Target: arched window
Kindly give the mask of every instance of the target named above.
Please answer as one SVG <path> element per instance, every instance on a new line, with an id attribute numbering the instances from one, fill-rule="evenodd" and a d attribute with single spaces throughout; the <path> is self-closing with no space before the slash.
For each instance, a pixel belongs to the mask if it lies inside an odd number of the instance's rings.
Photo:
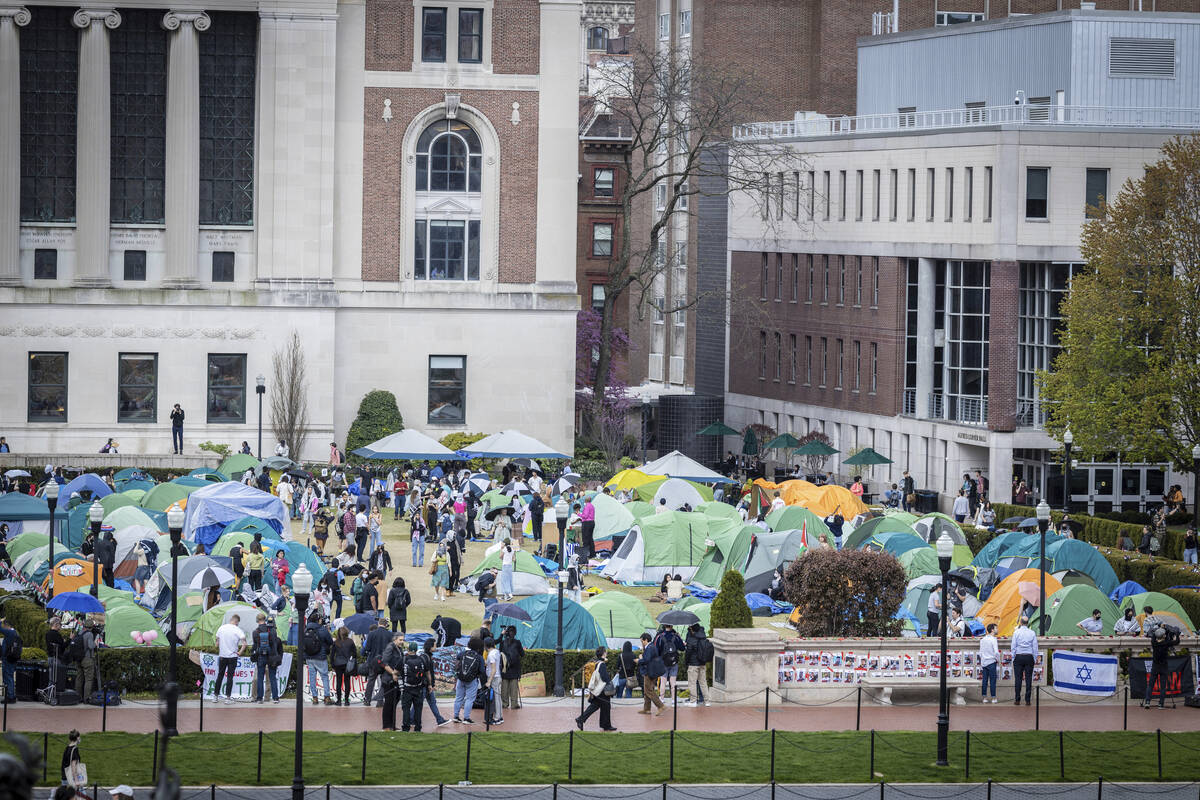
<path id="1" fill-rule="evenodd" d="M 590 50 L 606 50 L 609 36 L 609 32 L 606 28 L 597 26 L 589 29 L 588 34 L 588 41 L 587 48 Z"/>
<path id="2" fill-rule="evenodd" d="M 480 236 L 482 209 L 482 149 L 479 137 L 471 127 L 461 120 L 443 119 L 430 124 L 421 134 L 416 145 L 414 264 L 413 276 L 416 280 L 459 281 L 478 281 L 480 274 Z"/>

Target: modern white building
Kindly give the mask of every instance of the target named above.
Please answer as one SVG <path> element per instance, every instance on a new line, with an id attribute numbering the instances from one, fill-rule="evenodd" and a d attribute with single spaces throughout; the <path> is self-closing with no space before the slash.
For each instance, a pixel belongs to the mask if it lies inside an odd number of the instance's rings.
<path id="1" fill-rule="evenodd" d="M 731 197 L 728 228 L 731 286 L 752 287 L 759 292 L 762 313 L 732 320 L 726 420 L 733 424 L 762 423 L 781 433 L 823 430 L 843 454 L 868 445 L 896 462 L 872 475 L 874 483 L 897 481 L 907 467 L 919 486 L 953 497 L 966 473 L 980 470 L 990 479 L 992 500 L 1008 501 L 1014 476 L 1055 505 L 1063 504 L 1061 445 L 1041 430 L 1047 414 L 1035 380 L 1036 371 L 1049 368 L 1057 351 L 1059 306 L 1081 264 L 1080 226 L 1129 179 L 1140 178 L 1168 137 L 1200 129 L 1200 15 L 1071 11 L 862 39 L 859 44 L 859 100 L 872 114 L 745 125 L 734 135 L 777 140 L 795 148 L 794 169 L 771 176 L 769 195 Z M 1156 502 L 1175 479 L 1162 464 L 1081 464 L 1072 474 L 1071 504 L 1094 511 L 1139 509 Z M 1022 54 L 1013 60 L 992 59 L 1000 52 Z"/>
<path id="2" fill-rule="evenodd" d="M 206 440 L 236 445 L 256 435 L 255 378 L 264 375 L 269 409 L 273 354 L 296 331 L 306 350 L 311 431 L 301 456 L 323 460 L 330 441 L 342 442 L 363 395 L 374 388 L 394 391 L 406 424 L 439 437 L 450 431 L 522 430 L 567 453 L 572 447 L 574 321 L 578 303 L 574 274 L 580 2 L 569 0 L 406 2 L 398 0 L 226 0 L 217 6 L 132 3 L 106 8 L 51 4 L 0 9 L 0 107 L 21 112 L 0 114 L 0 334 L 1 340 L 0 430 L 15 452 L 94 452 L 111 436 L 129 453 L 170 452 L 169 411 L 177 401 L 185 408 L 185 451 Z"/>

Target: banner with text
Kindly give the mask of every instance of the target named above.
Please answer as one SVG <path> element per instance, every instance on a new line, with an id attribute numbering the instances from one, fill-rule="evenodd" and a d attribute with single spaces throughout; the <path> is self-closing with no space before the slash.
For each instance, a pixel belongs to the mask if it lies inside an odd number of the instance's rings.
<path id="1" fill-rule="evenodd" d="M 1165 693 L 1167 697 L 1178 697 L 1194 694 L 1194 681 L 1191 656 L 1176 656 L 1168 658 Z M 1129 672 L 1130 697 L 1134 699 L 1145 699 L 1147 694 L 1147 679 L 1152 670 L 1152 660 L 1148 658 L 1136 657 L 1129 660 Z M 1160 679 L 1156 678 L 1150 693 L 1151 697 L 1159 697 L 1161 687 L 1157 685 Z"/>
<path id="2" fill-rule="evenodd" d="M 239 657 L 233 673 L 233 679 L 230 697 L 235 700 L 253 700 L 255 695 L 256 663 L 248 657 Z M 219 668 L 219 660 L 217 655 L 212 653 L 201 653 L 199 663 L 204 675 L 203 692 L 206 697 L 217 696 L 216 684 Z M 288 681 L 293 657 L 291 653 L 285 652 L 282 656 L 282 661 L 276 672 L 276 682 L 279 695 L 283 695 Z M 219 693 L 219 697 L 225 697 L 224 680 Z M 270 697 L 269 687 L 264 687 L 264 697 Z"/>

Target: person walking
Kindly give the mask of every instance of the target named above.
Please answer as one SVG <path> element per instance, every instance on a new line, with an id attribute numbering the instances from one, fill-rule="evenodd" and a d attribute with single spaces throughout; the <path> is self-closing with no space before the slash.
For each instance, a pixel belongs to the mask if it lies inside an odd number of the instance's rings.
<path id="1" fill-rule="evenodd" d="M 1019 705 L 1022 683 L 1025 682 L 1025 706 L 1030 705 L 1033 681 L 1033 668 L 1038 649 L 1038 642 L 1036 634 L 1028 627 L 1028 617 L 1021 615 L 1018 627 L 1012 636 L 1010 651 L 1012 658 L 1015 683 L 1014 705 Z"/>
<path id="2" fill-rule="evenodd" d="M 78 730 L 72 729 L 68 735 L 68 741 L 62 755 L 60 780 L 63 786 L 70 786 L 80 790 L 86 787 L 76 785 L 77 766 L 83 763 L 80 749 L 81 735 Z"/>
<path id="3" fill-rule="evenodd" d="M 996 694 L 998 664 L 1000 656 L 996 634 L 997 628 L 996 623 L 988 623 L 985 634 L 980 640 L 979 647 L 979 656 L 981 668 L 981 678 L 982 686 L 981 690 L 982 702 L 987 703 L 997 703 Z"/>
<path id="4" fill-rule="evenodd" d="M 185 414 L 179 403 L 175 403 L 169 417 L 171 422 L 173 454 L 183 454 L 183 425 Z"/>
<path id="5" fill-rule="evenodd" d="M 615 681 L 617 692 L 615 696 L 617 699 L 633 697 L 633 689 L 638 683 L 638 673 L 637 660 L 634 655 L 631 642 L 627 640 L 623 644 L 618 658 L 617 673 Z"/>
<path id="6" fill-rule="evenodd" d="M 404 658 L 404 638 L 402 634 L 394 634 L 390 643 L 386 647 L 380 660 L 383 686 L 382 719 L 382 729 L 386 731 L 396 731 L 395 723 L 396 709 L 400 699 L 401 684 L 399 678 Z"/>
<path id="7" fill-rule="evenodd" d="M 407 732 L 411 729 L 415 732 L 421 732 L 422 711 L 426 698 L 426 694 L 432 685 L 424 656 L 418 652 L 418 646 L 414 641 L 407 644 L 407 653 L 402 661 L 401 670 L 396 674 L 401 685 L 402 731 Z"/>
<path id="8" fill-rule="evenodd" d="M 654 643 L 666 670 L 663 682 L 666 694 L 664 696 L 669 698 L 674 696 L 678 675 L 680 658 L 685 648 L 685 644 L 671 625 L 663 625 L 661 630 L 655 638 Z"/>
<path id="9" fill-rule="evenodd" d="M 350 694 L 350 676 L 356 665 L 357 648 L 349 635 L 349 631 L 345 626 L 337 629 L 330 654 L 330 663 L 334 672 L 334 706 L 349 706 Z"/>
<path id="10" fill-rule="evenodd" d="M 252 635 L 251 652 L 256 666 L 255 677 L 255 703 L 263 703 L 265 699 L 264 680 L 269 681 L 271 695 L 273 703 L 279 703 L 277 669 L 282 660 L 283 648 L 275 626 L 269 623 L 265 613 L 259 612 L 256 617 L 257 626 Z"/>
<path id="11" fill-rule="evenodd" d="M 434 588 L 435 600 L 443 602 L 447 599 L 447 592 L 449 585 L 449 572 L 447 548 L 443 545 L 439 545 L 432 560 L 430 571 L 432 576 L 430 585 Z"/>
<path id="12" fill-rule="evenodd" d="M 377 681 L 381 682 L 382 668 L 382 656 L 392 638 L 389 633 L 382 624 L 373 623 L 363 641 L 360 662 L 367 665 L 363 705 L 370 706 L 374 698 Z M 381 694 L 378 705 L 382 706 L 383 698 Z"/>
<path id="13" fill-rule="evenodd" d="M 364 509 L 360 507 L 354 515 L 355 525 L 353 533 L 356 550 L 355 559 L 360 562 L 364 561 L 369 533 L 369 518 Z"/>
<path id="14" fill-rule="evenodd" d="M 711 690 L 707 678 L 707 665 L 714 656 L 714 649 L 711 642 L 707 637 L 703 627 L 699 622 L 689 626 L 685 643 L 685 660 L 687 671 L 687 688 L 690 698 L 686 705 L 694 707 L 702 705 L 711 706 L 709 697 Z"/>
<path id="15" fill-rule="evenodd" d="M 305 636 L 305 662 L 308 667 L 308 679 L 309 691 L 314 705 L 318 704 L 318 691 L 317 682 L 319 677 L 322 685 L 324 705 L 333 705 L 330 688 L 329 666 L 328 662 L 333 640 L 327 626 L 321 623 L 318 617 L 312 617 L 307 625 Z"/>
<path id="16" fill-rule="evenodd" d="M 238 659 L 246 647 L 246 636 L 239 626 L 240 620 L 239 615 L 235 614 L 230 617 L 229 621 L 218 628 L 215 637 L 218 648 L 218 668 L 217 677 L 214 689 L 215 695 L 219 698 L 222 679 L 226 680 L 225 691 L 225 703 L 232 703 L 232 687 Z"/>
<path id="17" fill-rule="evenodd" d="M 382 513 L 379 505 L 375 505 L 372 510 L 368 522 L 370 541 L 370 552 L 374 552 L 379 548 L 383 546 L 382 523 Z"/>
<path id="18" fill-rule="evenodd" d="M 406 634 L 407 609 L 412 603 L 411 593 L 407 590 L 403 577 L 397 577 L 389 590 L 386 600 L 391 623 L 391 631 L 395 633 L 398 627 L 402 634 Z"/>
<path id="19" fill-rule="evenodd" d="M 467 648 L 457 656 L 455 668 L 455 698 L 452 713 L 452 720 L 457 723 L 475 724 L 470 716 L 479 687 L 484 663 L 482 652 L 482 643 L 473 637 L 469 642 Z"/>
<path id="20" fill-rule="evenodd" d="M 643 633 L 641 637 L 643 651 L 638 663 L 639 674 L 641 677 L 644 702 L 643 707 L 638 713 L 647 715 L 651 713 L 651 704 L 656 707 L 655 716 L 662 716 L 664 705 L 658 694 L 657 687 L 658 680 L 666 673 L 666 668 L 648 633 Z"/>
<path id="21" fill-rule="evenodd" d="M 426 527 L 423 516 L 419 513 L 418 506 L 414 503 L 411 518 L 411 530 L 410 534 L 411 544 L 411 567 L 423 567 L 426 535 Z"/>
<path id="22" fill-rule="evenodd" d="M 520 689 L 521 667 L 525 649 L 522 643 L 516 636 L 517 631 L 515 626 L 508 626 L 503 631 L 499 647 L 502 657 L 502 665 L 501 676 L 502 680 L 501 695 L 501 703 L 504 709 L 516 709 L 521 707 Z"/>
<path id="23" fill-rule="evenodd" d="M 581 715 L 574 719 L 581 732 L 588 718 L 598 710 L 600 715 L 599 723 L 602 731 L 613 732 L 617 730 L 611 723 L 611 691 L 615 692 L 607 666 L 607 650 L 603 645 L 595 649 L 593 673 L 587 686 L 588 706 Z"/>
<path id="24" fill-rule="evenodd" d="M 377 574 L 382 581 L 393 568 L 393 566 L 390 554 L 387 550 L 385 544 L 381 541 L 376 548 L 372 551 L 368 564 L 368 569 Z"/>
<path id="25" fill-rule="evenodd" d="M 436 672 L 433 657 L 434 643 L 432 639 L 426 639 L 422 645 L 421 655 L 426 665 L 426 672 L 429 677 L 429 682 L 425 694 L 425 700 L 439 727 L 448 724 L 449 720 L 441 715 L 437 704 L 434 686 Z"/>
<path id="26" fill-rule="evenodd" d="M 311 484 L 306 486 L 299 500 L 300 515 L 302 523 L 301 532 L 301 537 L 307 537 L 313 529 L 315 514 L 318 506 L 315 492 Z"/>

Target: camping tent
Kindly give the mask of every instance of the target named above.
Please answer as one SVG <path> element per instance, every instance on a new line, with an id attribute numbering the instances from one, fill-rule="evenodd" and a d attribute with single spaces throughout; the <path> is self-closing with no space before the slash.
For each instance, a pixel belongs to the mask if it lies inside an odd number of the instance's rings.
<path id="1" fill-rule="evenodd" d="M 1009 531 L 1011 532 L 1000 533 L 985 544 L 975 556 L 972 562 L 975 566 L 983 568 L 994 568 L 1000 559 L 1006 556 L 1008 550 L 1014 549 L 1030 535 L 1019 531 Z"/>
<path id="2" fill-rule="evenodd" d="M 123 506 L 137 506 L 141 498 L 145 494 L 139 494 L 137 489 L 133 491 L 117 492 L 100 499 L 101 506 L 104 510 L 106 515 Z M 86 517 L 86 510 L 84 513 Z"/>
<path id="3" fill-rule="evenodd" d="M 251 455 L 238 453 L 228 456 L 216 470 L 230 480 L 239 480 L 247 469 L 252 469 L 257 470 L 261 463 Z"/>
<path id="4" fill-rule="evenodd" d="M 225 482 L 198 489 L 189 496 L 184 525 L 184 537 L 206 547 L 215 542 L 228 523 L 250 516 L 263 520 L 280 536 L 290 539 L 289 515 L 279 498 L 253 487 L 233 482 Z"/>
<path id="5" fill-rule="evenodd" d="M 788 480 L 777 484 L 758 478 L 754 483 L 754 493 L 761 507 L 768 506 L 777 491 L 788 506 L 798 505 L 807 508 L 820 517 L 828 516 L 836 511 L 845 519 L 851 519 L 868 510 L 867 506 L 857 497 L 846 488 L 835 485 L 818 486 L 807 481 L 796 479 Z"/>
<path id="6" fill-rule="evenodd" d="M 144 647 L 132 639 L 132 631 L 142 632 L 155 629 L 160 635 L 148 646 L 168 646 L 168 639 L 159 630 L 157 621 L 148 611 L 130 602 L 116 601 L 106 605 L 104 634 L 105 644 L 110 647 Z"/>
<path id="7" fill-rule="evenodd" d="M 620 590 L 604 592 L 583 602 L 583 606 L 599 625 L 607 639 L 610 647 L 618 646 L 625 640 L 637 641 L 642 633 L 655 628 L 655 622 L 640 599 Z"/>
<path id="8" fill-rule="evenodd" d="M 1191 619 L 1178 601 L 1171 597 L 1158 592 L 1148 592 L 1141 594 L 1126 596 L 1119 605 L 1119 611 L 1123 615 L 1126 608 L 1133 608 L 1140 621 L 1144 620 L 1144 608 L 1148 605 L 1154 609 L 1154 616 L 1167 623 L 1174 624 L 1178 627 L 1185 628 L 1182 632 L 1186 634 L 1196 629 Z"/>
<path id="9" fill-rule="evenodd" d="M 541 649 L 552 650 L 556 648 L 558 621 L 558 598 L 547 594 L 539 594 L 521 599 L 515 603 L 530 615 L 531 622 L 498 615 L 492 623 L 492 629 L 498 631 L 507 626 L 515 626 L 518 639 L 526 649 Z M 563 634 L 562 647 L 569 650 L 592 650 L 606 643 L 606 638 L 597 621 L 579 604 L 564 598 L 563 603 L 562 626 Z"/>
<path id="10" fill-rule="evenodd" d="M 668 478 L 658 485 L 653 496 L 652 505 L 657 506 L 664 504 L 671 510 L 678 510 L 686 505 L 695 510 L 706 500 L 693 484 L 678 478 Z"/>
<path id="11" fill-rule="evenodd" d="M 630 532 L 602 570 L 602 574 L 619 583 L 658 583 L 666 574 L 680 574 L 686 582 L 691 579 L 704 556 L 709 533 L 709 517 L 699 512 L 667 512 L 644 517 Z"/>
<path id="12" fill-rule="evenodd" d="M 672 503 L 672 493 L 678 498 L 692 505 L 693 510 L 702 502 L 708 502 L 713 500 L 713 491 L 711 487 L 688 479 L 676 478 L 658 477 L 631 490 L 631 495 L 635 498 L 649 503 L 653 506 L 657 506 L 659 497 L 658 493 L 662 486 L 670 484 L 667 495 L 668 505 L 674 511 L 683 504 L 676 505 Z M 683 486 L 689 487 L 695 495 L 685 490 Z"/>
<path id="13" fill-rule="evenodd" d="M 1086 542 L 1074 539 L 1062 539 L 1046 546 L 1047 568 L 1054 572 L 1065 570 L 1074 570 L 1090 577 L 1100 591 L 1107 595 L 1117 588 L 1119 580 L 1111 565 L 1100 553 L 1096 547 Z"/>
<path id="14" fill-rule="evenodd" d="M 198 486 L 190 486 L 172 481 L 158 484 L 144 495 L 139 503 L 141 507 L 165 512 L 172 504 L 179 503 L 181 508 L 185 508 L 187 498 L 190 494 L 203 486 L 212 484 L 201 481 Z"/>
<path id="15" fill-rule="evenodd" d="M 192 477 L 198 477 L 211 482 L 223 482 L 227 480 L 225 475 L 215 470 L 204 468 L 197 468 L 190 471 L 188 475 Z"/>
<path id="16" fill-rule="evenodd" d="M 7 545 L 7 551 L 11 560 L 15 562 L 21 556 L 34 549 L 44 547 L 48 549 L 49 537 L 46 532 L 24 532 L 9 539 Z"/>
<path id="17" fill-rule="evenodd" d="M 825 534 L 832 546 L 834 538 L 829 528 L 819 516 L 811 510 L 802 506 L 786 506 L 769 513 L 764 520 L 772 531 L 793 530 L 807 530 L 810 542 L 816 543 L 820 534 Z"/>
<path id="18" fill-rule="evenodd" d="M 724 502 L 716 501 L 712 501 L 703 503 L 694 509 L 703 513 L 710 517 L 717 518 L 728 518 L 738 520 L 740 523 L 741 518 L 737 508 Z"/>
<path id="19" fill-rule="evenodd" d="M 186 643 L 191 648 L 215 647 L 215 633 L 219 627 L 229 621 L 234 613 L 240 617 L 238 625 L 249 638 L 257 626 L 256 616 L 260 609 L 243 602 L 232 601 L 218 604 L 202 614 L 191 631 Z M 275 620 L 280 639 L 286 642 L 290 625 L 289 616 L 280 614 Z"/>
<path id="20" fill-rule="evenodd" d="M 59 500 L 69 499 L 73 493 L 78 492 L 85 501 L 103 498 L 113 493 L 112 489 L 98 476 L 93 473 L 85 473 L 78 476 L 60 488 Z"/>
<path id="21" fill-rule="evenodd" d="M 848 535 L 843 538 L 842 549 L 860 549 L 864 543 L 876 534 L 888 532 L 900 532 L 909 533 L 919 537 L 911 525 L 915 518 L 910 520 L 905 518 L 912 515 L 902 514 L 890 514 L 870 519 L 858 526 Z"/>
<path id="22" fill-rule="evenodd" d="M 609 495 L 598 493 L 591 498 L 595 512 L 595 523 L 593 535 L 593 540 L 597 549 L 612 550 L 614 537 L 624 536 L 635 523 L 633 515 L 626 507 Z"/>
<path id="23" fill-rule="evenodd" d="M 1015 630 L 1023 607 L 1027 601 L 1021 594 L 1021 583 L 1031 583 L 1035 585 L 1039 584 L 1039 569 L 1024 569 L 1010 574 L 996 586 L 975 617 L 985 624 L 994 623 L 998 624 L 998 636 L 1009 636 Z M 1063 588 L 1060 582 L 1048 573 L 1045 578 L 1046 597 Z"/>
<path id="24" fill-rule="evenodd" d="M 714 521 L 710 523 L 710 532 L 709 539 L 713 544 L 707 548 L 705 555 L 692 578 L 692 582 L 713 589 L 719 587 L 722 578 L 728 570 L 744 571 L 754 535 L 763 532 L 756 526 L 743 524 L 739 518 L 734 529 L 728 532 Z"/>
<path id="25" fill-rule="evenodd" d="M 50 527 L 50 511 L 45 498 L 31 496 L 18 492 L 10 492 L 0 496 L 0 522 L 9 524 L 9 536 L 30 531 L 48 534 Z M 64 504 L 57 507 L 55 517 L 60 526 L 69 518 Z"/>
<path id="26" fill-rule="evenodd" d="M 84 588 L 92 585 L 94 562 L 82 559 L 69 552 L 67 558 L 59 558 L 56 551 L 54 586 L 55 594 L 70 591 L 79 591 Z M 48 589 L 48 577 L 42 583 L 43 590 Z"/>
<path id="27" fill-rule="evenodd" d="M 946 515 L 938 512 L 934 512 L 922 516 L 912 524 L 913 529 L 927 542 L 935 543 L 943 532 L 949 534 L 956 545 L 968 545 L 967 539 L 959 525 Z"/>
<path id="28" fill-rule="evenodd" d="M 642 472 L 648 474 L 665 475 L 670 477 L 683 478 L 702 483 L 735 483 L 737 482 L 702 465 L 678 451 L 675 450 L 655 460 L 637 468 Z"/>
<path id="29" fill-rule="evenodd" d="M 762 532 L 755 536 L 745 570 L 745 592 L 765 592 L 769 589 L 775 568 L 785 569 L 786 565 L 804 552 L 802 541 L 802 530 L 786 530 L 775 532 Z M 809 533 L 810 546 L 814 543 Z"/>
<path id="30" fill-rule="evenodd" d="M 625 509 L 630 512 L 636 521 L 644 517 L 655 513 L 652 505 L 648 502 L 637 500 L 632 500 L 624 505 Z"/>
<path id="31" fill-rule="evenodd" d="M 533 595 L 546 593 L 548 586 L 544 572 L 540 566 L 531 554 L 522 550 L 514 550 L 513 567 L 513 593 L 517 595 Z M 501 557 L 498 549 L 485 557 L 470 574 L 473 579 L 489 568 L 501 568 Z M 471 581 L 469 585 L 473 586 L 475 582 Z"/>
<path id="32" fill-rule="evenodd" d="M 930 548 L 916 533 L 898 532 L 883 532 L 875 535 L 862 545 L 861 549 L 872 549 L 883 552 L 888 552 L 897 557 L 903 553 L 915 549 Z"/>
<path id="33" fill-rule="evenodd" d="M 1146 589 L 1140 584 L 1134 581 L 1124 581 L 1110 593 L 1109 597 L 1115 603 L 1120 603 L 1127 596 L 1145 593 Z"/>
<path id="34" fill-rule="evenodd" d="M 935 549 L 925 546 L 908 550 L 899 554 L 897 559 L 905 569 L 906 574 L 910 581 L 923 576 L 940 575 L 940 568 Z"/>
<path id="35" fill-rule="evenodd" d="M 1079 636 L 1085 634 L 1078 627 L 1079 622 L 1089 617 L 1094 609 L 1100 609 L 1103 635 L 1112 636 L 1114 624 L 1122 616 L 1117 607 L 1104 593 L 1093 587 L 1080 584 L 1075 584 L 1062 587 L 1047 598 L 1047 635 L 1058 636 Z M 1040 630 L 1041 609 L 1031 615 L 1030 628 L 1036 631 Z"/>
<path id="36" fill-rule="evenodd" d="M 137 526 L 149 528 L 161 531 L 166 531 L 167 527 L 164 513 L 148 509 L 132 506 L 123 506 L 106 515 L 102 523 L 111 526 L 115 531 L 126 527 Z"/>
<path id="37" fill-rule="evenodd" d="M 229 556 L 232 549 L 235 545 L 241 545 L 247 552 L 255 537 L 251 531 L 231 531 L 227 529 L 214 544 L 209 551 L 211 556 Z M 320 574 L 324 575 L 324 569 Z"/>

